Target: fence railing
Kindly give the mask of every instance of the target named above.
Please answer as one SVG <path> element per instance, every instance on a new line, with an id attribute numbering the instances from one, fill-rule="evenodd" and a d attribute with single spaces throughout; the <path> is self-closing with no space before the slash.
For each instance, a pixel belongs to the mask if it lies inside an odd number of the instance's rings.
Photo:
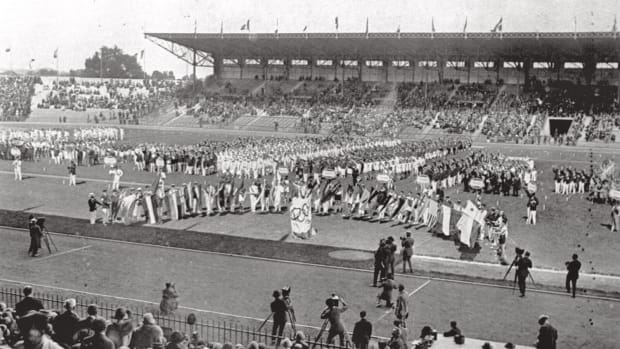
<path id="1" fill-rule="evenodd" d="M 252 341 L 269 345 L 276 339 L 276 348 L 285 337 L 294 340 L 295 333 L 291 330 L 286 332 L 280 337 L 271 335 L 271 326 L 265 325 L 260 331 L 256 326 L 236 323 L 229 321 L 203 318 L 196 316 L 196 321 L 192 324 L 188 323 L 187 318 L 180 315 L 164 315 L 152 306 L 148 307 L 131 304 L 113 304 L 97 298 L 92 299 L 71 295 L 76 301 L 76 312 L 80 317 L 85 317 L 89 305 L 96 304 L 98 311 L 97 315 L 107 319 L 112 319 L 117 309 L 122 306 L 131 312 L 131 316 L 136 326 L 140 325 L 144 314 L 151 313 L 164 332 L 164 336 L 168 339 L 174 330 L 180 332 L 188 337 L 195 332 L 206 343 L 224 343 L 241 344 L 245 346 Z M 64 302 L 68 297 L 55 294 L 36 292 L 32 295 L 41 301 L 46 310 L 53 310 L 59 313 L 63 311 Z M 8 307 L 13 308 L 23 297 L 20 289 L 1 287 L 0 292 L 0 302 L 6 303 Z M 351 349 L 351 345 L 348 340 L 343 347 L 326 343 L 325 340 L 328 333 L 324 333 L 318 341 L 313 341 L 310 337 L 311 333 L 305 332 L 306 338 L 305 342 L 312 348 L 319 349 Z"/>

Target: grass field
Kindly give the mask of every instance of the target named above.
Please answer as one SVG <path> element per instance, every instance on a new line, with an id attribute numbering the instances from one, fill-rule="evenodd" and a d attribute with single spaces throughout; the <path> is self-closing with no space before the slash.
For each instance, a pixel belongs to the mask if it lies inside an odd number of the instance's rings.
<path id="1" fill-rule="evenodd" d="M 368 287 L 370 271 L 342 269 L 212 254 L 59 235 L 53 238 L 65 253 L 33 259 L 26 257 L 27 233 L 0 228 L 0 236 L 4 241 L 0 262 L 3 266 L 0 285 L 15 287 L 22 283 L 33 283 L 36 290 L 66 297 L 84 293 L 84 298 L 118 305 L 141 306 L 156 311 L 163 282 L 174 281 L 180 293 L 180 316 L 194 311 L 202 318 L 227 321 L 234 324 L 257 326 L 268 313 L 271 291 L 286 285 L 291 286 L 298 324 L 307 333 L 313 334 L 322 323 L 318 317 L 325 298 L 335 291 L 349 303 L 349 310 L 342 316 L 347 328 L 351 330 L 359 312 L 366 309 L 376 336 L 389 337 L 394 316 L 392 311 L 374 306 L 377 289 Z M 617 302 L 585 298 L 572 299 L 562 293 L 556 294 L 530 291 L 525 299 L 518 298 L 510 289 L 472 283 L 463 283 L 398 275 L 397 282 L 405 284 L 412 313 L 409 338 L 413 338 L 425 324 L 443 331 L 451 320 L 457 320 L 467 337 L 500 342 L 511 341 L 520 345 L 532 345 L 537 333 L 536 319 L 542 313 L 549 314 L 560 333 L 559 348 L 581 348 L 585 346 L 601 349 L 612 348 L 620 338 L 613 324 L 618 322 Z"/>

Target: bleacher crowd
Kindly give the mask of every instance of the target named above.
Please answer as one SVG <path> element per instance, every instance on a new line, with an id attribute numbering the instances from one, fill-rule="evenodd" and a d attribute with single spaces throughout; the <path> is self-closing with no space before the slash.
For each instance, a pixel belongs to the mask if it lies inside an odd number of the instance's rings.
<path id="1" fill-rule="evenodd" d="M 29 116 L 31 109 L 31 102 L 34 91 L 34 84 L 38 81 L 36 77 L 26 76 L 0 76 L 0 121 L 22 121 Z"/>

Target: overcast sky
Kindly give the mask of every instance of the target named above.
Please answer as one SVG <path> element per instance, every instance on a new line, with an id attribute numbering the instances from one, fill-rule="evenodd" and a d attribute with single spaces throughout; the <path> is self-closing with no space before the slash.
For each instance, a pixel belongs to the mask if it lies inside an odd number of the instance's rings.
<path id="1" fill-rule="evenodd" d="M 84 59 L 103 45 L 117 45 L 130 55 L 145 50 L 146 70 L 173 70 L 177 76 L 185 75 L 188 66 L 142 37 L 144 32 L 193 32 L 196 20 L 198 32 L 219 33 L 222 20 L 225 33 L 238 33 L 242 24 L 250 18 L 252 32 L 273 32 L 278 21 L 280 32 L 301 32 L 304 26 L 308 25 L 308 32 L 334 32 L 334 17 L 339 16 L 339 31 L 344 32 L 364 32 L 367 16 L 371 32 L 394 32 L 399 24 L 402 32 L 430 32 L 432 17 L 438 32 L 461 32 L 467 16 L 469 32 L 488 32 L 502 16 L 504 31 L 573 31 L 575 17 L 578 31 L 610 31 L 615 17 L 619 13 L 618 0 L 431 0 L 424 1 L 400 0 L 379 1 L 375 0 L 230 0 L 224 1 L 202 0 L 0 0 L 0 69 L 27 69 L 31 58 L 35 59 L 33 69 L 46 67 L 55 68 L 54 50 L 58 48 L 60 70 L 82 69 Z"/>

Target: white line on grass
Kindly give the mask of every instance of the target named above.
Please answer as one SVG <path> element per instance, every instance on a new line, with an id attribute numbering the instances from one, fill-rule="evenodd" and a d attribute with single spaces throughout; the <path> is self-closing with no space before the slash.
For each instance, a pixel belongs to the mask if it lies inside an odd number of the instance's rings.
<path id="1" fill-rule="evenodd" d="M 427 280 L 425 283 L 418 287 L 407 295 L 410 297 L 418 292 L 428 285 L 431 281 L 432 280 Z M 391 310 L 387 310 L 376 320 L 377 322 L 383 319 L 389 314 L 393 311 L 390 309 Z"/>
<path id="2" fill-rule="evenodd" d="M 69 238 L 86 239 L 111 243 L 124 244 L 164 249 L 170 249 L 180 251 L 202 254 L 207 254 L 245 259 L 272 262 L 339 270 L 361 272 L 368 274 L 372 274 L 373 270 L 320 264 L 270 258 L 219 252 L 158 245 L 145 243 L 123 241 L 103 238 L 71 235 L 62 233 L 49 232 L 52 234 L 62 236 Z M 506 286 L 489 283 L 434 277 L 404 274 L 396 274 L 400 277 L 440 281 L 468 285 L 504 289 L 512 289 L 512 286 Z M 423 256 L 415 255 L 411 258 L 417 259 L 435 261 L 441 261 L 468 265 L 468 264 L 488 266 L 505 269 L 504 265 L 496 265 L 489 263 L 470 261 L 464 261 L 441 257 Z M 606 297 L 602 296 L 581 295 L 582 298 L 601 300 L 605 301 L 620 302 L 619 298 Z M 567 296 L 567 293 L 538 289 L 532 289 L 530 292 L 561 296 Z M 582 273 L 581 277 L 587 277 L 608 278 L 614 280 L 620 280 L 620 277 L 600 274 L 592 274 Z M 565 274 L 565 272 L 548 269 L 531 268 L 535 271 L 550 272 L 558 274 Z M 0 228 L 9 230 L 28 231 L 27 229 L 4 226 L 0 225 Z"/>
<path id="3" fill-rule="evenodd" d="M 77 248 L 72 249 L 57 253 L 54 253 L 50 255 L 41 258 L 37 258 L 32 261 L 35 262 L 45 260 L 63 255 L 87 249 L 92 247 L 92 245 L 86 245 L 88 246 L 84 246 Z"/>

